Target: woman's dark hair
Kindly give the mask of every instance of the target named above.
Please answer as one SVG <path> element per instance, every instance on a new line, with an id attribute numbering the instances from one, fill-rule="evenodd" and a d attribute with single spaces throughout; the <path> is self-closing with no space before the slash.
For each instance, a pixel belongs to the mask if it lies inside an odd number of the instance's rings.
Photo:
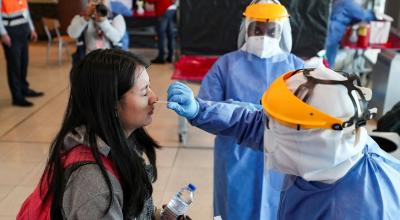
<path id="1" fill-rule="evenodd" d="M 100 153 L 97 146 L 96 137 L 100 137 L 111 149 L 109 157 L 117 169 L 121 178 L 121 184 L 123 192 L 123 209 L 124 219 L 140 215 L 146 200 L 152 195 L 152 186 L 151 181 L 155 181 L 157 174 L 155 165 L 156 161 L 155 149 L 160 147 L 147 133 L 144 128 L 136 129 L 127 139 L 117 115 L 117 104 L 121 98 L 134 84 L 138 67 L 148 67 L 145 61 L 131 53 L 113 49 L 100 49 L 90 53 L 78 64 L 73 67 L 70 74 L 70 96 L 62 125 L 60 130 L 51 144 L 48 161 L 45 169 L 53 175 L 42 175 L 41 182 L 41 190 L 47 181 L 50 190 L 45 194 L 47 199 L 50 194 L 53 199 L 51 210 L 51 219 L 61 219 L 62 201 L 65 184 L 65 171 L 62 164 L 61 155 L 64 151 L 64 138 L 69 132 L 73 132 L 76 127 L 83 126 L 87 129 L 85 138 L 88 142 L 94 157 L 108 186 L 111 195 L 113 193 L 110 179 L 100 159 Z M 145 153 L 153 167 L 154 173 L 154 179 L 150 180 L 146 172 L 144 163 L 142 159 L 131 145 L 128 139 L 134 139 L 141 151 Z M 110 195 L 109 204 L 105 214 L 109 211 L 113 199 Z"/>

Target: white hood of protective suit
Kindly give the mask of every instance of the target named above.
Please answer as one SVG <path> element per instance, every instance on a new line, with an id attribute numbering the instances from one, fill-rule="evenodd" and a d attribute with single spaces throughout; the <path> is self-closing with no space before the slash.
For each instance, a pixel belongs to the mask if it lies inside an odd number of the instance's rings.
<path id="1" fill-rule="evenodd" d="M 339 131 L 330 129 L 302 129 L 298 130 L 281 124 L 272 118 L 269 118 L 268 128 L 265 129 L 264 138 L 266 161 L 266 169 L 272 169 L 286 174 L 290 174 L 303 177 L 306 181 L 318 181 L 326 183 L 332 183 L 343 177 L 363 155 L 363 150 L 366 144 L 368 137 L 366 129 L 361 127 L 356 130 L 354 126 L 345 128 Z M 332 116 L 346 120 L 353 116 L 355 111 L 353 105 L 345 87 L 341 85 L 327 85 L 317 84 L 314 88 L 313 94 L 308 100 L 308 104 Z M 345 77 L 329 69 L 321 68 L 310 73 L 315 78 L 331 80 L 344 80 Z M 306 78 L 301 74 L 296 74 L 286 81 L 287 86 L 293 93 L 302 84 L 306 82 Z"/>

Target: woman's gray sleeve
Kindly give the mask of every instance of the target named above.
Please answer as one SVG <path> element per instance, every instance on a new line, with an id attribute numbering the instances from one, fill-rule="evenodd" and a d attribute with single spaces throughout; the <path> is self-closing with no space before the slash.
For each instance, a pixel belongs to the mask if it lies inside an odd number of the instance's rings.
<path id="1" fill-rule="evenodd" d="M 122 206 L 123 208 L 123 195 L 121 186 L 117 179 L 112 174 L 107 172 L 110 178 L 113 190 L 113 201 L 108 212 L 106 212 L 109 204 L 110 194 L 107 184 L 99 168 L 96 164 L 87 164 L 89 165 L 84 165 L 73 172 L 68 181 L 64 193 L 62 206 L 63 210 L 64 219 L 100 219 L 104 220 L 113 219 L 123 219 Z"/>

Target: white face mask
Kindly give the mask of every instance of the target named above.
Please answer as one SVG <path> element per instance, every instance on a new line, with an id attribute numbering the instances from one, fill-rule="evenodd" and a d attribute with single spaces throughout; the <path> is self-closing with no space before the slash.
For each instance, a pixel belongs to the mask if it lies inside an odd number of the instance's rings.
<path id="1" fill-rule="evenodd" d="M 276 55 L 282 53 L 281 49 L 279 45 L 280 43 L 280 39 L 268 37 L 269 36 L 250 36 L 249 38 L 248 36 L 246 43 L 244 44 L 242 49 L 261 58 L 268 58 Z"/>
<path id="2" fill-rule="evenodd" d="M 297 130 L 294 128 L 287 127 L 280 124 L 274 120 L 269 120 L 269 129 L 265 127 L 264 140 L 266 169 L 270 169 L 284 173 L 302 177 L 308 181 L 320 181 L 326 183 L 332 183 L 344 176 L 351 168 L 362 156 L 362 151 L 365 145 L 368 136 L 365 128 L 359 128 L 357 136 L 353 127 L 346 128 L 341 131 L 336 131 L 328 129 Z"/>

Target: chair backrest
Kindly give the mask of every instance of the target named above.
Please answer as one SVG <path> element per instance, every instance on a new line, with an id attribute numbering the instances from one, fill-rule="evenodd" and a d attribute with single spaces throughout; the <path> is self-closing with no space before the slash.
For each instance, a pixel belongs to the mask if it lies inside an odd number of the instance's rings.
<path id="1" fill-rule="evenodd" d="M 58 38 L 59 37 L 61 36 L 59 29 L 60 29 L 60 23 L 58 19 L 42 17 L 42 21 L 47 37 L 48 37 L 50 41 L 52 37 L 51 32 L 55 32 Z"/>

